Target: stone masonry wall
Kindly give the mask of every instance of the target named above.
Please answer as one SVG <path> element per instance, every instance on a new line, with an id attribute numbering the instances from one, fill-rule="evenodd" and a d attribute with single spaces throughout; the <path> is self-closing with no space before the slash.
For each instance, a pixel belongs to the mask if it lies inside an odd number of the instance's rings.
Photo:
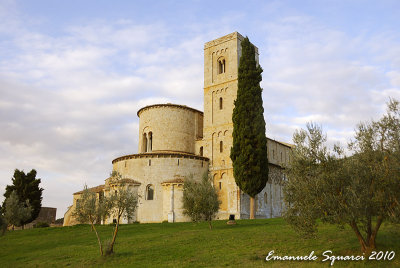
<path id="1" fill-rule="evenodd" d="M 152 137 L 152 151 L 174 151 L 190 153 L 195 153 L 195 141 L 203 136 L 202 130 L 203 124 L 203 113 L 194 109 L 185 106 L 170 104 L 161 104 L 159 105 L 153 105 L 142 108 L 138 113 L 140 119 L 139 126 L 139 145 L 138 152 L 140 153 L 147 152 L 144 149 L 144 133 L 148 136 L 151 131 Z"/>
<path id="2" fill-rule="evenodd" d="M 113 165 L 113 169 L 121 174 L 122 177 L 132 179 L 141 183 L 138 188 L 139 200 L 139 204 L 137 212 L 137 221 L 142 222 L 161 222 L 167 220 L 166 214 L 163 210 L 164 204 L 170 204 L 170 200 L 163 200 L 164 195 L 162 183 L 166 181 L 172 180 L 178 177 L 182 178 L 193 175 L 195 179 L 200 180 L 203 174 L 207 171 L 208 165 L 206 158 L 187 158 L 177 155 L 159 154 L 155 154 L 138 155 L 138 157 L 126 160 L 114 161 Z M 154 200 L 145 200 L 146 192 L 146 188 L 149 184 L 154 186 Z"/>

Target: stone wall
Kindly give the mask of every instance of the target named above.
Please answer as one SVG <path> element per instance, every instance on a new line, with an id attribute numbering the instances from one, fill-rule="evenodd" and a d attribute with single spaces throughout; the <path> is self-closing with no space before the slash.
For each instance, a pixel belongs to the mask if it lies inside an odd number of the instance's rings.
<path id="1" fill-rule="evenodd" d="M 144 107 L 137 112 L 140 119 L 139 126 L 139 145 L 138 152 L 141 153 L 153 151 L 175 151 L 195 154 L 195 141 L 203 137 L 203 113 L 192 108 L 186 106 L 171 104 L 158 104 Z M 152 145 L 151 151 L 149 148 L 145 149 L 146 145 L 150 143 L 149 136 L 151 135 Z"/>
<path id="2" fill-rule="evenodd" d="M 113 169 L 121 174 L 123 178 L 128 178 L 140 182 L 138 189 L 139 199 L 139 205 L 137 211 L 137 220 L 140 222 L 161 222 L 167 220 L 166 214 L 169 210 L 170 199 L 164 201 L 164 197 L 168 199 L 168 194 L 165 195 L 162 183 L 178 178 L 184 178 L 193 175 L 194 179 L 200 180 L 202 176 L 208 170 L 208 159 L 204 157 L 174 153 L 154 153 L 126 156 L 113 161 Z M 153 200 L 146 200 L 146 188 L 149 184 L 154 186 L 154 196 Z M 179 193 L 177 193 L 176 200 L 180 200 Z M 166 213 L 164 210 L 164 205 L 168 210 Z M 175 206 L 179 209 L 179 204 Z"/>
<path id="3" fill-rule="evenodd" d="M 283 169 L 280 167 L 269 163 L 269 170 L 268 181 L 264 189 L 256 196 L 255 201 L 255 218 L 272 218 L 281 216 L 284 209 L 283 194 L 283 186 L 284 178 Z M 242 192 L 241 195 L 241 218 L 248 219 L 250 214 L 249 212 L 250 206 L 250 197 L 246 194 Z"/>

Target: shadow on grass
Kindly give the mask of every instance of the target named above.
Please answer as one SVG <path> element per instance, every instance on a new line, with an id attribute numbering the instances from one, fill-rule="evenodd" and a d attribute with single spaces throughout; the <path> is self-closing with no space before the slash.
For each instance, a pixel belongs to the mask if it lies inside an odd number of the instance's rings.
<path id="1" fill-rule="evenodd" d="M 125 257 L 130 257 L 134 255 L 134 252 L 132 251 L 126 251 L 118 252 L 118 251 L 109 256 L 110 257 L 116 258 Z"/>

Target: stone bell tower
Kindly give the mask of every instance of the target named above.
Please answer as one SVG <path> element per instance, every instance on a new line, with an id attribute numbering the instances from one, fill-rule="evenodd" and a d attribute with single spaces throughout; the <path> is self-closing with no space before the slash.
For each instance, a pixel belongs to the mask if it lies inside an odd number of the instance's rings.
<path id="1" fill-rule="evenodd" d="M 240 216 L 240 192 L 234 180 L 232 162 L 230 158 L 230 152 L 232 145 L 232 134 L 233 128 L 232 115 L 238 88 L 238 69 L 241 52 L 241 41 L 245 38 L 237 32 L 230 34 L 206 43 L 204 47 L 204 126 L 202 147 L 200 148 L 200 152 L 210 159 L 210 171 L 216 188 L 219 192 L 219 196 L 222 203 L 220 207 L 219 218 L 226 218 L 231 214 L 235 214 L 238 219 Z M 258 62 L 258 50 L 256 47 L 256 56 Z"/>

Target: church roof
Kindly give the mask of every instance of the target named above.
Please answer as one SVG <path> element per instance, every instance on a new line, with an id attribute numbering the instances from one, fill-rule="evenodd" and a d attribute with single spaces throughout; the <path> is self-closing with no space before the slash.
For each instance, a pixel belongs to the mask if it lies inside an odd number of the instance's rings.
<path id="1" fill-rule="evenodd" d="M 271 138 L 267 137 L 268 140 L 275 142 L 280 144 L 291 148 L 295 147 L 295 145 L 280 141 L 275 140 Z"/>
<path id="2" fill-rule="evenodd" d="M 111 185 L 113 183 L 131 184 L 141 184 L 141 183 L 135 180 L 127 178 L 123 178 L 118 180 L 112 180 L 112 177 L 107 178 L 110 179 L 111 179 L 110 181 Z"/>
<path id="3" fill-rule="evenodd" d="M 209 161 L 209 158 L 202 156 L 197 155 L 190 153 L 175 151 L 151 151 L 153 152 L 149 152 L 136 154 L 122 156 L 117 158 L 112 161 L 112 164 L 117 163 L 115 162 L 126 160 L 140 158 L 154 158 L 166 156 L 169 157 L 179 157 L 195 159 L 205 161 Z"/>
<path id="4" fill-rule="evenodd" d="M 100 192 L 104 189 L 105 185 L 100 185 L 90 188 L 88 188 L 88 190 L 96 193 Z M 84 190 L 77 192 L 72 195 L 81 194 L 82 194 Z"/>
<path id="5" fill-rule="evenodd" d="M 172 107 L 184 109 L 190 110 L 195 112 L 203 114 L 203 112 L 185 105 L 181 105 L 169 103 L 165 104 L 156 104 L 150 105 L 140 108 L 137 113 L 138 117 L 139 115 L 143 110 L 151 108 L 166 107 Z"/>

